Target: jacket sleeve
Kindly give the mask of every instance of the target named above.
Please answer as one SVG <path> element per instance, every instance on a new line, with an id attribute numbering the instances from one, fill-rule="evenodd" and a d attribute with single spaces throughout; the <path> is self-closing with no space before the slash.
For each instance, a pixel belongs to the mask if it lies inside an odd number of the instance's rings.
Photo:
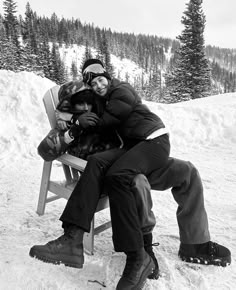
<path id="1" fill-rule="evenodd" d="M 64 154 L 65 152 L 68 148 L 69 144 L 65 143 L 64 138 L 64 131 L 63 131 L 56 128 L 51 130 L 43 140 L 42 140 L 37 149 L 38 150 L 38 154 L 46 161 L 51 161 Z"/>
<path id="2" fill-rule="evenodd" d="M 134 107 L 136 103 L 136 99 L 132 92 L 130 91 L 126 88 L 119 88 L 115 90 L 114 90 L 111 95 L 109 100 L 106 105 L 106 107 L 103 114 L 100 119 L 99 123 L 99 127 L 107 127 L 109 126 L 114 127 L 119 126 L 120 123 L 127 119 L 130 114 L 133 110 L 133 106 Z"/>

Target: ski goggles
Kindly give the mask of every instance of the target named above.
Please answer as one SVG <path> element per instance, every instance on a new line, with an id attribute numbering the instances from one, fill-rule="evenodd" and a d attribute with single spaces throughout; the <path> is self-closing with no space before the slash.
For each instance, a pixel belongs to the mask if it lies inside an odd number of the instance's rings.
<path id="1" fill-rule="evenodd" d="M 85 72 L 83 75 L 83 82 L 88 84 L 90 85 L 92 80 L 97 77 L 100 76 L 104 76 L 108 78 L 108 74 L 106 72 L 100 73 L 89 72 Z"/>

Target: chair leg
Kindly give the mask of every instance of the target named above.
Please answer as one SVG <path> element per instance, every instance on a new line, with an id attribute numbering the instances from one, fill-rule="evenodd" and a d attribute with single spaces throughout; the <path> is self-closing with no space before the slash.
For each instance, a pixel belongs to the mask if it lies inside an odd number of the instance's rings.
<path id="1" fill-rule="evenodd" d="M 78 170 L 73 168 L 71 168 L 73 178 L 74 182 L 75 180 L 79 180 L 80 174 Z"/>
<path id="2" fill-rule="evenodd" d="M 68 184 L 72 183 L 73 179 L 71 173 L 70 167 L 68 165 L 62 164 L 62 165 L 64 172 L 66 180 L 67 185 Z"/>
<path id="3" fill-rule="evenodd" d="M 49 183 L 51 172 L 52 162 L 48 162 L 44 161 L 43 170 L 41 181 L 40 192 L 38 201 L 37 212 L 39 215 L 43 215 L 45 210 L 46 203 L 48 190 Z"/>
<path id="4" fill-rule="evenodd" d="M 94 253 L 94 227 L 95 223 L 94 222 L 94 217 L 91 223 L 91 229 L 89 233 L 85 233 L 84 235 L 84 239 L 83 241 L 85 252 L 86 252 L 91 255 L 95 254 Z"/>

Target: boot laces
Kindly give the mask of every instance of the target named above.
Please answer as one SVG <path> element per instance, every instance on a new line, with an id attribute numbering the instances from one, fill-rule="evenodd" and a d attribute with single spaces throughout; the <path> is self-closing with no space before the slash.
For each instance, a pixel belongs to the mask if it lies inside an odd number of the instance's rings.
<path id="1" fill-rule="evenodd" d="M 159 246 L 160 245 L 157 241 L 156 243 L 153 243 L 145 246 L 145 249 L 146 251 L 152 259 L 154 263 L 156 268 L 160 268 L 159 267 L 157 260 L 153 251 L 153 248 L 151 247 L 155 246 Z"/>
<path id="2" fill-rule="evenodd" d="M 153 249 L 152 247 L 161 245 L 157 242 L 156 243 L 148 244 L 150 245 L 145 245 L 145 247 L 144 247 L 146 251 L 152 258 L 156 259 L 154 254 Z"/>

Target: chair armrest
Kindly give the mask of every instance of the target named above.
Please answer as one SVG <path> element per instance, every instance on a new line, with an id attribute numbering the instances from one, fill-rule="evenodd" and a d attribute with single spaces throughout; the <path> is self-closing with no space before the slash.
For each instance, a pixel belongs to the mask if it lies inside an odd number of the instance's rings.
<path id="1" fill-rule="evenodd" d="M 66 153 L 56 159 L 58 161 L 62 162 L 62 163 L 78 170 L 82 172 L 83 172 L 85 167 L 87 163 L 87 161 L 83 159 L 73 156 L 69 154 Z"/>

